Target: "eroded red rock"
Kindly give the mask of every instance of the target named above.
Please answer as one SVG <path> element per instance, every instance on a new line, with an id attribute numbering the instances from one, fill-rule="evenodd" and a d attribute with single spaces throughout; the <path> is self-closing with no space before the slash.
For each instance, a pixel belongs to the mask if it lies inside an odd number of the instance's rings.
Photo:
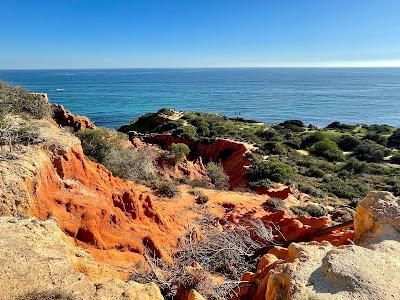
<path id="1" fill-rule="evenodd" d="M 102 260 L 131 262 L 142 259 L 142 255 L 146 247 L 158 256 L 168 259 L 168 255 L 160 245 L 166 248 L 174 248 L 177 237 L 181 235 L 183 230 L 178 219 L 172 216 L 168 216 L 168 221 L 164 218 L 153 201 L 153 196 L 145 187 L 128 182 L 115 177 L 103 166 L 88 160 L 84 155 L 79 145 L 69 151 L 54 157 L 52 162 L 45 165 L 38 176 L 34 195 L 35 199 L 32 209 L 32 214 L 40 219 L 44 220 L 52 216 L 56 218 L 62 230 L 72 237 L 78 245 L 89 250 L 95 258 Z"/>
<path id="2" fill-rule="evenodd" d="M 52 104 L 53 118 L 56 123 L 60 126 L 64 126 L 63 127 L 67 126 L 73 128 L 74 131 L 77 131 L 88 128 L 95 128 L 95 127 L 94 123 L 88 118 L 89 117 L 76 115 L 65 109 L 62 105 Z"/>
<path id="3" fill-rule="evenodd" d="M 191 148 L 191 155 L 196 157 L 201 156 L 204 162 L 214 161 L 215 162 L 221 162 L 225 172 L 229 177 L 229 183 L 231 188 L 238 187 L 242 187 L 246 185 L 245 172 L 246 167 L 250 164 L 250 160 L 246 157 L 246 153 L 249 152 L 250 146 L 244 143 L 234 141 L 226 139 L 216 139 L 209 143 L 205 144 L 190 140 L 180 137 L 171 135 L 161 134 L 162 135 L 148 136 L 143 138 L 145 142 L 159 145 L 164 149 L 169 149 L 172 144 L 177 143 L 184 143 Z"/>

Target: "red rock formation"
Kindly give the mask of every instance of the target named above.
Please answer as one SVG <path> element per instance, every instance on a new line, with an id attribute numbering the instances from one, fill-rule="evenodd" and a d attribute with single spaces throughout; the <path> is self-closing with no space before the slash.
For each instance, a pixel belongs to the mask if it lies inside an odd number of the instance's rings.
<path id="1" fill-rule="evenodd" d="M 296 241 L 332 225 L 332 222 L 329 216 L 319 217 L 320 218 L 302 216 L 294 217 L 287 211 L 265 212 L 261 217 L 259 213 L 255 216 L 256 210 L 248 210 L 244 212 L 236 210 L 234 204 L 228 203 L 226 205 L 227 212 L 223 219 L 219 219 L 221 224 L 225 224 L 229 222 L 236 224 L 249 224 L 257 220 L 261 220 L 267 227 L 271 227 L 273 232 L 274 240 L 281 243 L 288 241 Z"/>
<path id="2" fill-rule="evenodd" d="M 225 172 L 229 177 L 229 183 L 231 188 L 238 187 L 242 187 L 246 185 L 245 172 L 245 168 L 251 163 L 245 154 L 249 151 L 249 146 L 243 143 L 225 139 L 216 139 L 208 144 L 204 144 L 177 136 L 167 135 L 161 135 L 143 137 L 145 142 L 159 145 L 164 149 L 168 150 L 173 143 L 184 143 L 190 147 L 192 157 L 196 157 L 201 156 L 204 162 L 214 161 L 217 162 L 221 162 Z"/>
<path id="3" fill-rule="evenodd" d="M 64 126 L 63 127 L 67 126 L 71 127 L 75 130 L 73 131 L 78 131 L 87 128 L 95 128 L 95 126 L 91 120 L 85 116 L 82 116 L 76 115 L 65 109 L 62 105 L 52 104 L 53 116 L 54 121 L 60 126 Z"/>
<path id="4" fill-rule="evenodd" d="M 31 214 L 42 220 L 54 216 L 57 220 L 61 229 L 74 239 L 77 244 L 89 250 L 96 259 L 111 261 L 115 260 L 116 264 L 120 261 L 131 263 L 141 259 L 145 246 L 152 254 L 168 259 L 168 254 L 158 245 L 162 245 L 166 248 L 174 248 L 177 237 L 181 235 L 183 230 L 177 217 L 169 216 L 168 221 L 159 213 L 151 195 L 146 188 L 114 177 L 104 166 L 90 161 L 85 157 L 79 145 L 69 151 L 55 156 L 52 162 L 45 165 L 38 176 L 34 194 L 34 199 Z M 104 252 L 103 250 L 114 250 Z"/>

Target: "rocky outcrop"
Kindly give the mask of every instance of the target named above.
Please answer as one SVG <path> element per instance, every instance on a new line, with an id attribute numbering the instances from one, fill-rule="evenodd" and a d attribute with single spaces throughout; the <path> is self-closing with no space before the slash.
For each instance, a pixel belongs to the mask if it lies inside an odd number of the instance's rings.
<path id="1" fill-rule="evenodd" d="M 394 197 L 390 192 L 370 192 L 367 196 L 358 206 L 356 212 L 354 225 L 355 227 L 355 241 L 358 245 L 375 250 L 390 253 L 394 256 L 400 258 L 400 197 Z"/>
<path id="2" fill-rule="evenodd" d="M 357 207 L 354 223 L 355 229 L 356 244 L 336 247 L 326 241 L 321 242 L 293 243 L 289 246 L 287 256 L 278 257 L 271 252 L 262 258 L 255 274 L 248 273 L 244 275 L 244 279 L 252 282 L 252 287 L 246 286 L 241 289 L 241 299 L 400 299 L 400 288 L 398 284 L 400 277 L 400 239 L 399 233 L 400 199 L 386 192 L 371 192 Z M 274 253 L 279 256 L 279 251 Z"/>
<path id="3" fill-rule="evenodd" d="M 87 159 L 83 153 L 78 139 L 62 129 L 52 125 L 47 121 L 31 121 L 40 127 L 39 139 L 44 142 L 35 146 L 23 146 L 13 149 L 14 158 L 0 160 L 0 215 L 27 215 L 34 216 L 41 220 L 45 220 L 51 217 L 57 219 L 60 228 L 73 239 L 76 244 L 88 250 L 97 260 L 106 262 L 113 266 L 126 276 L 129 276 L 129 268 L 135 261 L 142 260 L 145 249 L 158 256 L 168 259 L 169 255 L 164 249 L 174 249 L 177 238 L 183 234 L 185 227 L 173 213 L 165 217 L 159 212 L 152 193 L 148 188 L 116 178 L 103 166 Z"/>
<path id="4" fill-rule="evenodd" d="M 248 144 L 226 139 L 216 139 L 206 144 L 176 136 L 164 134 L 158 134 L 160 135 L 155 135 L 143 137 L 143 140 L 148 143 L 160 145 L 164 149 L 169 149 L 173 143 L 183 143 L 189 146 L 192 158 L 196 158 L 201 157 L 204 162 L 214 161 L 215 162 L 221 162 L 225 172 L 229 177 L 229 183 L 231 188 L 246 186 L 245 171 L 247 166 L 250 165 L 250 161 L 245 155 L 253 148 Z"/>
<path id="5" fill-rule="evenodd" d="M 76 115 L 67 110 L 61 105 L 56 104 L 52 104 L 51 106 L 53 119 L 59 125 L 64 127 L 67 126 L 73 128 L 74 131 L 77 131 L 88 128 L 95 128 L 95 127 L 94 123 L 88 118 L 89 117 Z"/>
<path id="6" fill-rule="evenodd" d="M 95 261 L 90 254 L 83 250 L 72 246 L 67 243 L 68 239 L 60 230 L 55 220 L 50 220 L 43 222 L 30 218 L 0 217 L 0 224 L 1 237 L 0 242 L 0 299 L 8 300 L 31 299 L 80 299 L 85 300 L 110 299 L 155 300 L 163 298 L 156 284 L 141 284 L 131 281 L 126 282 L 110 277 L 115 277 L 115 271 Z"/>

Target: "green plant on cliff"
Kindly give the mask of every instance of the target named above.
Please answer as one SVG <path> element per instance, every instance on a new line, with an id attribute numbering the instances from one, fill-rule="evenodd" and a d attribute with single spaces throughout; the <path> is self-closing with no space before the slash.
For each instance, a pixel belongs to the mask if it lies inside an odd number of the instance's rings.
<path id="1" fill-rule="evenodd" d="M 197 132 L 195 127 L 191 125 L 185 125 L 187 126 L 183 126 L 179 127 L 173 131 L 173 134 L 189 139 L 194 140 L 198 137 Z"/>
<path id="2" fill-rule="evenodd" d="M 331 140 L 323 140 L 313 144 L 311 148 L 310 147 L 310 152 L 317 156 L 319 156 L 325 158 L 329 161 L 339 161 L 343 160 L 343 154 L 336 143 L 337 142 L 335 142 Z"/>
<path id="3" fill-rule="evenodd" d="M 275 158 L 274 159 L 270 159 L 266 161 L 261 161 L 253 163 L 248 169 L 246 173 L 247 177 L 250 182 L 257 182 L 262 180 L 267 179 L 277 182 L 289 184 L 291 180 L 296 172 L 294 168 L 287 164 Z"/>
<path id="4" fill-rule="evenodd" d="M 390 151 L 385 147 L 375 142 L 369 140 L 365 140 L 367 141 L 364 141 L 354 149 L 354 154 L 353 154 L 357 159 L 368 162 L 378 162 L 382 161 L 383 157 L 389 155 Z"/>
<path id="5" fill-rule="evenodd" d="M 328 213 L 325 209 L 321 207 L 314 204 L 308 204 L 305 206 L 293 206 L 290 208 L 293 213 L 299 216 L 317 217 L 321 217 L 327 215 Z"/>
<path id="6" fill-rule="evenodd" d="M 278 198 L 271 198 L 267 200 L 263 203 L 263 205 L 264 207 L 274 212 L 281 211 L 287 208 L 283 200 Z"/>
<path id="7" fill-rule="evenodd" d="M 170 151 L 173 156 L 175 162 L 178 162 L 182 160 L 187 157 L 187 156 L 190 152 L 190 148 L 185 144 L 181 143 L 175 143 L 171 145 L 171 147 Z"/>
<path id="8" fill-rule="evenodd" d="M 180 194 L 180 192 L 177 183 L 174 181 L 168 180 L 163 178 L 159 178 L 150 183 L 150 185 L 153 189 L 157 191 L 159 195 L 164 196 L 170 198 L 174 197 Z"/>
<path id="9" fill-rule="evenodd" d="M 206 166 L 208 172 L 208 176 L 210 179 L 215 188 L 223 190 L 225 190 L 229 188 L 229 179 L 228 175 L 224 172 L 222 165 L 213 162 L 209 162 Z"/>
<path id="10" fill-rule="evenodd" d="M 323 183 L 322 188 L 327 192 L 331 193 L 336 196 L 340 198 L 348 199 L 361 198 L 365 197 L 369 189 L 369 187 L 367 184 L 360 182 L 355 179 L 346 179 L 346 180 L 336 177 L 332 176 L 325 179 Z"/>
<path id="11" fill-rule="evenodd" d="M 82 147 L 85 154 L 94 161 L 101 163 L 103 163 L 105 158 L 110 151 L 114 148 L 121 148 L 123 144 L 128 142 L 128 136 L 122 133 L 109 129 L 98 127 L 94 129 L 86 129 L 76 133 L 76 134 L 81 141 Z"/>
<path id="12" fill-rule="evenodd" d="M 399 148 L 400 148 L 400 129 L 395 130 L 397 131 L 392 132 L 394 133 L 388 138 L 388 145 L 392 147 Z"/>

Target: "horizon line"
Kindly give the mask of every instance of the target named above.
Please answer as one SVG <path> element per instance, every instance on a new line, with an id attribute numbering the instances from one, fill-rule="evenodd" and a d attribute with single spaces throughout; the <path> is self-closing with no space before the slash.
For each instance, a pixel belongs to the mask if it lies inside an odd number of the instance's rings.
<path id="1" fill-rule="evenodd" d="M 161 66 L 108 66 L 85 66 L 73 67 L 59 66 L 51 67 L 53 66 L 35 67 L 8 67 L 4 68 L 0 67 L 0 70 L 65 70 L 110 69 L 223 69 L 266 68 L 396 68 L 400 67 L 400 60 L 380 60 L 352 61 L 344 60 L 342 61 L 319 61 L 311 62 L 313 61 L 293 62 L 272 62 L 265 64 L 260 64 L 247 62 L 240 65 L 208 65 L 200 66 L 202 65 L 194 66 L 167 66 L 169 65 Z"/>
<path id="2" fill-rule="evenodd" d="M 384 65 L 368 66 L 370 65 L 350 66 L 352 65 L 344 66 L 326 66 L 320 65 L 322 66 L 207 66 L 171 67 L 111 67 L 50 67 L 16 68 L 0 68 L 0 71 L 17 71 L 40 70 L 113 70 L 146 69 L 173 69 L 177 70 L 182 69 L 347 69 L 355 69 L 380 68 L 384 68 L 388 69 L 393 68 L 400 68 L 400 65 L 394 65 L 392 66 Z"/>

